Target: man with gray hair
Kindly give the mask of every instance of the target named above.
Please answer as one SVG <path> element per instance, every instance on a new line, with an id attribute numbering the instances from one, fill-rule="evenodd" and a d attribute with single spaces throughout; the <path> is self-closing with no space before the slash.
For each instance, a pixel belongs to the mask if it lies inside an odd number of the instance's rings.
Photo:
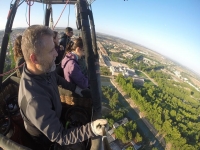
<path id="1" fill-rule="evenodd" d="M 25 128 L 27 131 L 37 143 L 40 149 L 48 149 L 52 142 L 55 142 L 62 146 L 65 145 L 74 144 L 102 134 L 102 129 L 108 122 L 104 119 L 99 119 L 89 123 L 80 127 L 69 129 L 65 129 L 60 121 L 62 107 L 59 93 L 58 89 L 58 85 L 62 85 L 62 87 L 74 92 L 81 94 L 81 90 L 73 84 L 69 83 L 64 79 L 58 76 L 54 71 L 56 67 L 55 62 L 54 62 L 58 54 L 56 52 L 53 40 L 53 31 L 48 27 L 40 25 L 32 25 L 25 30 L 23 34 L 22 41 L 22 49 L 24 56 L 25 64 L 20 82 L 19 92 L 18 97 L 18 102 L 22 116 L 23 116 Z"/>

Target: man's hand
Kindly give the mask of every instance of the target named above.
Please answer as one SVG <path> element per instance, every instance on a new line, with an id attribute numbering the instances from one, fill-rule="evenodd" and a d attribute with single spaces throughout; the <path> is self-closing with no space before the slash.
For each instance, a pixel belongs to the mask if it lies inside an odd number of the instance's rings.
<path id="1" fill-rule="evenodd" d="M 84 98 L 91 98 L 91 93 L 90 89 L 86 88 L 87 89 L 83 89 L 81 92 L 81 94 L 82 94 Z"/>
<path id="2" fill-rule="evenodd" d="M 99 136 L 103 136 L 103 130 L 104 130 L 107 123 L 107 120 L 105 119 L 98 119 L 92 122 L 91 123 L 91 128 L 93 132 L 96 136 L 101 135 Z"/>
<path id="3" fill-rule="evenodd" d="M 87 98 L 91 98 L 91 93 L 90 89 L 86 88 L 87 89 L 81 89 L 80 87 L 76 86 L 75 93 L 82 97 Z"/>

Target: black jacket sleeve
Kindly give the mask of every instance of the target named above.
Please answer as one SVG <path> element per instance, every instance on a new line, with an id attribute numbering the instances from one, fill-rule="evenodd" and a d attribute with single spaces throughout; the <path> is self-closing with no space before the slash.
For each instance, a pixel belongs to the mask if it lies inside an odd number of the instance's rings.
<path id="1" fill-rule="evenodd" d="M 55 72 L 56 76 L 57 83 L 58 87 L 59 85 L 63 86 L 61 87 L 64 88 L 73 92 L 75 91 L 76 87 L 76 85 L 72 83 L 69 82 L 60 76 Z"/>
<path id="2" fill-rule="evenodd" d="M 60 44 L 61 45 L 64 47 L 64 51 L 66 48 L 66 40 L 68 40 L 64 37 L 62 39 L 61 37 Z"/>

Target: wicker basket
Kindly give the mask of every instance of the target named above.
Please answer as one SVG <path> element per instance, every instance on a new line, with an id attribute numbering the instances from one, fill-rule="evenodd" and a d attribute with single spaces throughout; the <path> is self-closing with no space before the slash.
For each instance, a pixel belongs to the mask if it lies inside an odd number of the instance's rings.
<path id="1" fill-rule="evenodd" d="M 14 95 L 17 95 L 18 93 L 18 87 L 16 85 L 12 84 L 8 84 L 0 93 L 0 116 L 5 116 L 7 114 L 7 110 L 6 101 L 8 99 Z"/>
<path id="2" fill-rule="evenodd" d="M 80 96 L 76 94 L 71 92 L 71 91 L 64 89 L 60 87 L 58 87 L 60 96 L 61 102 L 67 104 L 67 105 L 71 105 L 83 107 L 90 108 L 92 107 L 92 100 L 91 98 L 87 98 L 81 97 Z"/>

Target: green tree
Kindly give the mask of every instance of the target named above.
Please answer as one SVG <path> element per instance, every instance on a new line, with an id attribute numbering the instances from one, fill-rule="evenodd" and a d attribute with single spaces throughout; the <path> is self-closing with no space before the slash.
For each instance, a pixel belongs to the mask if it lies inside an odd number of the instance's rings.
<path id="1" fill-rule="evenodd" d="M 126 148 L 126 150 L 134 150 L 133 146 L 128 146 L 130 147 Z"/>
<path id="2" fill-rule="evenodd" d="M 114 132 L 117 138 L 121 140 L 123 143 L 127 143 L 129 141 L 127 137 L 127 133 L 125 128 L 122 126 L 118 127 L 117 130 L 116 128 Z"/>
<path id="3" fill-rule="evenodd" d="M 109 103 L 110 107 L 114 109 L 119 103 L 118 97 L 119 99 L 118 93 L 115 92 L 112 97 L 109 101 Z"/>
<path id="4" fill-rule="evenodd" d="M 142 137 L 137 131 L 135 139 L 137 142 L 141 142 L 142 141 Z"/>

